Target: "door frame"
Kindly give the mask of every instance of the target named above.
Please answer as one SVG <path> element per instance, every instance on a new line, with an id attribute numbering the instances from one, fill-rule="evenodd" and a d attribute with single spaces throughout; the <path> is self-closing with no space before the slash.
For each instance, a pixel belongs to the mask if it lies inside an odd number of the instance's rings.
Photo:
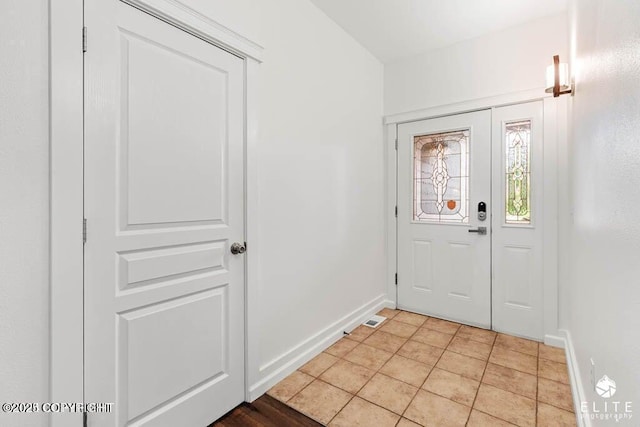
<path id="1" fill-rule="evenodd" d="M 489 109 L 493 112 L 495 108 L 541 100 L 543 107 L 543 126 L 544 150 L 543 158 L 544 180 L 543 193 L 545 197 L 543 211 L 544 228 L 543 249 L 543 308 L 544 344 L 561 347 L 565 344 L 559 331 L 558 294 L 559 273 L 558 262 L 558 244 L 559 172 L 558 168 L 561 160 L 564 164 L 564 155 L 567 142 L 567 100 L 561 97 L 556 99 L 545 93 L 544 88 L 524 91 L 440 106 L 404 113 L 388 115 L 384 117 L 385 133 L 385 208 L 387 272 L 387 297 L 397 308 L 397 257 L 398 239 L 396 210 L 397 202 L 397 173 L 398 169 L 397 148 L 398 128 L 400 124 Z"/>
<path id="2" fill-rule="evenodd" d="M 84 279 L 83 216 L 84 196 L 83 192 L 84 164 L 83 154 L 84 132 L 84 79 L 82 34 L 84 25 L 83 0 L 69 0 L 62 2 L 49 2 L 49 41 L 50 181 L 50 355 L 49 397 L 51 402 L 84 402 L 83 332 L 84 319 L 83 302 Z M 188 7 L 169 0 L 120 0 L 229 52 L 244 59 L 245 82 L 244 116 L 245 152 L 245 238 L 249 244 L 245 264 L 245 400 L 249 400 L 249 385 L 258 362 L 257 343 L 258 319 L 256 318 L 258 285 L 257 281 L 258 253 L 249 249 L 258 246 L 258 101 L 259 67 L 263 58 L 263 48 L 257 43 Z M 51 414 L 50 426 L 82 425 L 82 413 Z M 87 36 L 89 50 L 91 37 L 89 28 Z"/>

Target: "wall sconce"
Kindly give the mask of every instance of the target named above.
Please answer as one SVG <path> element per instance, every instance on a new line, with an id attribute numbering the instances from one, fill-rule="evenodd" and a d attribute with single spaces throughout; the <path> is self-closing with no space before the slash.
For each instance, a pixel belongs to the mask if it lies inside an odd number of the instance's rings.
<path id="1" fill-rule="evenodd" d="M 572 93 L 571 85 L 569 80 L 568 63 L 560 63 L 558 54 L 553 57 L 553 65 L 548 66 L 546 70 L 546 93 L 553 93 L 554 98 L 563 94 L 567 94 Z"/>

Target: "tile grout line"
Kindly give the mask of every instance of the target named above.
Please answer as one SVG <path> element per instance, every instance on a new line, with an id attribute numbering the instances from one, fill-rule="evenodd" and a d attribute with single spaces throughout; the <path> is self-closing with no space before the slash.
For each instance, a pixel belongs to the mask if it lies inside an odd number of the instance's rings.
<path id="1" fill-rule="evenodd" d="M 544 344 L 538 341 L 537 341 L 510 335 L 499 332 L 496 332 L 496 343 L 497 341 L 497 337 L 500 335 L 506 336 L 511 338 L 515 338 L 520 340 L 524 340 L 538 344 L 538 349 L 540 344 Z M 532 356 L 534 356 L 526 352 L 522 351 L 521 351 L 515 348 L 509 347 L 505 345 L 502 345 L 498 344 L 498 347 L 502 348 L 522 354 Z M 539 349 L 536 353 L 535 357 L 538 357 Z"/>
<path id="2" fill-rule="evenodd" d="M 398 351 L 417 333 L 421 326 L 418 326 L 418 327 L 414 333 L 409 337 L 406 340 L 392 355 L 383 365 L 376 373 L 377 374 L 388 362 L 390 360 L 395 356 L 397 356 L 405 358 L 412 361 L 419 362 L 412 359 L 398 354 Z M 421 388 L 417 388 L 416 392 L 405 409 L 403 410 L 402 414 L 399 414 L 399 418 L 395 425 L 397 427 L 397 425 L 401 422 L 404 417 L 403 415 L 404 413 L 415 397 L 420 389 Z M 396 378 L 390 377 L 405 384 L 415 387 L 416 386 L 414 386 Z M 399 314 L 403 311 L 400 311 L 394 315 L 390 320 L 396 318 L 398 314 Z M 423 324 L 427 321 L 429 317 L 425 316 L 426 318 Z M 408 324 L 410 323 L 403 322 L 399 320 L 397 321 L 399 322 Z M 361 388 L 361 391 L 367 383 L 368 384 L 370 380 Z M 390 411 L 391 412 L 395 414 L 397 414 L 396 412 Z M 387 376 L 386 375 L 382 373 L 379 374 Z M 371 402 L 369 403 L 371 403 L 375 405 L 375 403 Z M 415 326 L 417 325 L 414 325 L 410 324 L 410 325 Z M 369 402 L 368 399 L 367 402 Z"/>
<path id="3" fill-rule="evenodd" d="M 471 407 L 471 412 L 470 410 L 469 416 L 465 425 L 467 425 L 469 421 L 471 414 L 475 408 L 475 404 L 478 396 L 480 387 L 482 386 L 484 377 L 488 366 L 490 357 L 494 347 L 497 340 L 497 333 L 494 337 L 489 356 L 485 364 L 482 375 L 479 381 L 478 388 L 476 391 Z"/>
<path id="4" fill-rule="evenodd" d="M 491 414 L 482 410 L 476 408 L 472 408 L 472 410 L 474 410 L 478 412 L 480 412 L 491 417 L 517 427 L 520 427 L 516 424 L 513 424 L 512 422 L 505 420 L 494 414 Z"/>
<path id="5" fill-rule="evenodd" d="M 380 371 L 393 356 L 397 355 L 402 357 L 403 356 L 397 354 L 397 352 L 402 346 L 400 346 L 394 353 L 388 352 L 392 354 L 392 356 L 383 363 L 381 367 L 374 371 L 374 374 L 360 387 L 356 393 L 352 394 L 352 396 L 349 400 L 331 419 L 327 425 L 331 423 L 342 411 L 355 397 L 357 397 L 373 405 L 391 413 L 391 414 L 398 415 L 400 417 L 396 425 L 400 422 L 403 417 L 402 414 L 398 414 L 395 412 L 381 406 L 373 402 L 372 402 L 365 398 L 358 396 L 358 393 L 368 384 L 369 384 L 373 377 L 378 374 L 388 377 L 408 385 L 414 386 L 405 382 L 392 377 L 388 376 L 383 373 L 380 372 Z M 378 349 L 379 348 L 364 343 L 365 339 L 366 340 L 373 335 L 373 334 L 378 331 L 374 331 L 365 338 L 362 341 L 358 342 L 358 345 L 362 344 L 365 345 Z M 363 366 L 356 363 L 350 361 L 344 358 L 344 356 L 341 356 L 340 359 L 358 366 Z M 396 317 L 401 311 L 400 311 L 390 318 L 388 319 L 390 320 Z M 404 345 L 415 333 L 411 335 L 411 337 L 407 338 L 404 344 L 403 342 L 403 346 Z M 345 352 L 345 356 L 355 349 L 355 347 L 350 351 L 346 353 Z M 388 333 L 395 336 L 399 336 L 394 334 Z M 412 360 L 414 359 L 411 359 L 407 358 L 407 359 Z M 385 351 L 387 350 L 379 349 Z M 335 387 L 339 388 L 340 387 L 334 386 Z M 402 321 L 397 321 L 400 322 Z M 401 322 L 404 323 L 406 322 Z M 389 332 L 384 332 L 387 333 Z M 416 393 L 417 395 L 417 390 Z"/>
<path id="6" fill-rule="evenodd" d="M 535 375 L 536 381 L 536 399 L 532 399 L 518 393 L 511 391 L 502 389 L 504 388 L 494 386 L 490 384 L 486 384 L 497 389 L 508 392 L 521 397 L 527 398 L 534 401 L 535 406 L 534 419 L 534 425 L 537 426 L 537 408 L 538 404 L 537 397 L 538 377 L 539 376 Z M 486 414 L 497 419 L 504 421 L 510 424 L 514 424 L 510 421 L 506 420 L 495 414 L 491 414 L 481 410 L 474 407 L 473 409 Z M 510 368 L 518 372 L 525 373 L 525 372 Z M 536 367 L 538 362 L 536 360 Z M 521 354 L 526 354 L 525 352 Z M 483 377 L 484 379 L 484 372 Z M 497 336 L 496 339 L 497 342 Z M 494 345 L 495 348 L 495 342 Z M 535 359 L 538 360 L 538 358 Z M 474 403 L 475 406 L 475 400 Z"/>
<path id="7" fill-rule="evenodd" d="M 420 363 L 426 366 L 430 366 L 429 365 L 408 357 L 398 354 L 398 352 L 421 328 L 428 320 L 429 320 L 430 316 L 420 315 L 426 318 L 424 322 L 420 325 L 416 325 L 405 322 L 398 320 L 397 321 L 401 323 L 413 326 L 417 326 L 416 331 L 406 338 L 389 332 L 383 331 L 384 332 L 405 339 L 405 342 L 394 352 L 393 352 L 391 357 L 385 361 L 385 362 L 363 386 L 359 389 L 358 393 L 367 385 L 376 374 L 379 374 L 403 383 L 404 384 L 414 387 L 416 387 L 417 390 L 405 409 L 403 410 L 402 414 L 398 414 L 373 402 L 371 402 L 367 399 L 359 396 L 358 397 L 393 414 L 399 415 L 400 417 L 396 425 L 404 418 L 404 414 L 415 398 L 420 390 L 421 390 L 421 386 L 417 387 L 412 384 L 407 383 L 403 381 L 380 372 L 380 371 L 388 362 L 393 356 L 397 356 L 402 357 L 415 362 Z M 429 373 L 421 385 L 424 385 L 424 383 L 431 373 L 435 367 L 435 363 L 431 368 Z M 359 344 L 369 345 L 364 343 L 365 340 L 375 333 L 375 331 L 366 338 Z M 394 319 L 402 311 L 398 311 L 400 312 L 388 319 L 390 320 Z M 444 349 L 443 351 L 438 359 L 444 354 Z M 354 397 L 358 395 L 356 394 Z"/>
<path id="8" fill-rule="evenodd" d="M 446 347 L 440 355 L 437 360 L 432 367 L 429 373 L 416 392 L 411 400 L 402 413 L 401 418 L 405 418 L 404 415 L 413 402 L 417 396 L 420 390 L 423 390 L 424 385 L 431 375 L 436 368 L 438 363 L 446 351 Z M 447 345 L 447 348 L 451 342 L 458 332 L 461 326 L 458 327 Z M 422 325 L 426 324 L 431 317 L 428 317 Z M 416 332 L 411 336 L 413 337 L 417 332 L 420 328 L 419 326 Z M 414 422 L 416 421 L 410 420 Z"/>
<path id="9" fill-rule="evenodd" d="M 294 407 L 289 404 L 293 399 L 317 380 L 323 382 L 325 382 L 319 379 L 319 376 L 327 370 L 331 368 L 336 362 L 335 362 L 328 367 L 328 368 L 324 370 L 316 377 L 303 371 L 295 370 L 302 373 L 308 375 L 313 378 L 310 382 L 292 396 L 284 403 L 291 408 L 295 410 L 312 419 L 320 424 L 324 425 L 324 424 L 310 415 L 305 413 L 301 410 Z"/>
<path id="10" fill-rule="evenodd" d="M 473 407 L 471 408 L 472 412 L 474 410 L 490 416 L 504 422 L 512 425 L 516 425 L 511 422 L 500 417 L 494 414 L 491 414 L 475 407 L 476 401 L 478 397 L 478 393 L 480 392 L 480 388 L 478 385 L 478 392 L 476 393 L 476 397 L 473 401 Z M 487 371 L 487 367 L 489 366 L 489 361 L 487 361 L 487 364 L 480 380 L 480 385 L 485 384 L 491 387 L 493 387 L 506 392 L 514 394 L 521 397 L 527 397 L 517 393 L 511 391 L 502 389 L 502 388 L 494 386 L 490 384 L 483 383 L 484 375 Z M 496 338 L 497 341 L 497 335 Z M 536 382 L 537 385 L 537 379 Z M 495 342 L 494 345 L 495 347 Z M 501 366 L 503 365 L 498 365 Z M 517 371 L 520 372 L 522 371 Z"/>
<path id="11" fill-rule="evenodd" d="M 415 334 L 420 329 L 420 325 L 418 327 L 414 333 L 406 339 L 404 343 L 394 352 L 393 352 L 391 357 L 384 362 L 381 367 L 377 369 L 372 377 L 367 380 L 354 396 L 355 397 L 371 380 L 375 375 L 380 374 L 398 381 L 411 386 L 416 387 L 412 385 L 405 382 L 389 376 L 382 373 L 380 371 L 388 362 L 390 360 L 395 356 L 398 355 L 396 356 L 405 357 L 403 356 L 398 354 L 398 352 Z M 364 400 L 372 404 L 388 411 L 392 413 L 401 416 L 396 424 L 397 425 L 403 417 L 403 415 L 406 410 L 406 407 L 402 414 L 398 414 L 373 402 L 371 402 L 367 399 L 359 396 L 357 396 Z M 413 399 L 419 390 L 419 388 L 418 388 L 415 393 L 409 404 L 409 406 L 412 400 L 413 402 Z M 396 317 L 401 311 L 400 312 L 395 314 L 392 318 L 388 319 L 390 320 Z M 429 316 L 424 316 L 428 318 L 423 322 L 424 324 L 428 320 Z M 375 333 L 375 331 L 367 337 L 368 338 Z M 392 335 L 397 336 L 399 335 L 397 335 L 386 332 Z M 364 340 L 360 343 L 364 345 Z M 397 321 L 403 323 L 408 324 L 408 323 Z M 412 360 L 414 359 L 407 358 L 407 359 Z M 415 326 L 417 325 L 413 325 L 411 326 Z"/>
<path id="12" fill-rule="evenodd" d="M 352 401 L 357 397 L 383 409 L 388 410 L 380 406 L 363 398 L 358 396 L 358 394 L 371 380 L 379 371 L 382 367 L 375 371 L 372 369 L 358 364 L 350 361 L 343 357 L 349 354 L 359 345 L 368 345 L 363 342 L 373 335 L 377 331 L 374 331 L 361 341 L 355 347 L 349 351 L 343 356 L 340 356 L 340 360 L 362 367 L 369 369 L 374 372 L 372 376 L 354 393 L 349 392 L 345 390 L 344 391 L 350 393 L 351 397 L 347 403 L 333 416 L 327 425 L 331 423 L 342 411 Z M 334 387 L 340 388 L 338 387 L 334 385 Z M 371 346 L 370 347 L 377 348 L 372 346 Z"/>
<path id="13" fill-rule="evenodd" d="M 431 344 L 423 343 L 419 341 L 414 341 L 414 342 L 427 345 L 436 348 L 443 350 L 442 354 L 438 357 L 437 363 L 443 355 L 445 351 L 450 351 L 456 354 L 471 358 L 475 360 L 479 360 L 488 363 L 488 360 L 480 359 L 473 357 L 451 350 L 446 347 L 445 348 L 436 346 Z M 397 352 L 392 354 L 395 356 L 398 356 L 423 365 L 426 366 L 431 366 L 432 368 L 427 376 L 428 377 L 433 369 L 436 368 L 436 365 L 431 365 L 409 357 L 399 354 Z M 473 378 L 451 371 L 443 367 L 438 367 L 438 369 L 454 374 L 462 376 L 462 377 L 476 381 L 478 381 Z M 405 381 L 392 377 L 396 380 L 408 385 L 415 387 L 416 386 Z M 374 346 L 368 344 L 364 344 L 372 347 Z M 380 374 L 384 375 L 389 376 L 389 375 L 382 373 Z M 426 381 L 426 378 L 423 382 L 423 386 Z M 411 340 L 411 338 L 408 338 L 407 341 Z M 452 337 L 456 337 L 453 334 Z M 362 366 L 357 364 L 355 365 Z M 349 362 L 352 363 L 354 362 Z M 522 371 L 517 371 L 520 372 Z"/>
<path id="14" fill-rule="evenodd" d="M 494 387 L 500 390 L 515 394 L 515 395 L 527 398 L 519 393 L 515 393 L 508 390 L 505 390 L 499 387 L 493 386 L 491 384 L 483 383 L 484 375 L 485 377 L 487 367 L 490 362 L 487 359 L 487 363 L 485 366 L 482 377 L 480 381 L 480 385 L 477 392 L 473 402 L 472 411 L 475 410 L 483 413 L 492 417 L 508 423 L 509 424 L 516 425 L 509 421 L 504 419 L 500 417 L 495 414 L 491 414 L 484 411 L 475 407 L 476 400 L 479 393 L 479 389 L 482 384 L 485 384 L 489 386 Z M 497 338 L 497 334 L 492 348 L 496 346 Z M 536 378 L 536 384 L 537 382 L 537 376 Z M 497 366 L 502 366 L 501 364 Z M 516 370 L 518 372 L 522 372 L 517 370 Z"/>
<path id="15" fill-rule="evenodd" d="M 351 398 L 349 400 L 331 419 L 327 425 L 328 425 L 341 413 L 343 409 L 347 407 L 349 403 L 357 397 L 362 398 L 357 395 L 371 380 L 379 371 L 379 370 L 374 371 L 373 375 L 366 381 L 364 383 L 355 393 L 347 392 L 351 394 Z M 343 358 L 345 357 L 340 355 L 340 360 L 343 360 L 347 362 L 358 366 L 362 366 Z M 376 332 L 375 331 L 366 338 L 361 341 L 358 345 L 362 344 L 367 345 L 363 342 Z M 383 409 L 387 409 L 375 404 L 365 399 L 364 400 L 368 402 Z M 357 346 L 345 354 L 345 356 L 355 349 Z M 340 388 L 338 387 L 334 385 L 334 387 Z M 368 368 L 369 369 L 373 371 L 372 369 Z"/>
<path id="16" fill-rule="evenodd" d="M 370 383 L 371 379 L 377 374 L 387 376 L 379 372 L 393 356 L 397 354 L 397 349 L 395 353 L 388 352 L 393 355 L 383 363 L 381 367 L 374 371 L 373 375 L 354 393 L 352 394 L 349 392 L 334 385 L 327 383 L 332 386 L 351 394 L 351 397 L 347 403 L 342 407 L 336 413 L 327 424 L 328 426 L 332 422 L 353 399 L 357 397 L 371 404 L 380 408 L 393 414 L 398 415 L 398 414 L 373 402 L 371 402 L 365 398 L 358 396 L 358 394 L 366 385 Z M 352 351 L 360 344 L 365 345 L 378 349 L 379 348 L 364 343 L 367 339 L 373 335 L 373 334 L 378 331 L 374 331 L 361 341 L 352 340 L 359 343 L 353 349 L 349 351 L 343 356 L 339 356 L 339 359 L 358 366 L 363 366 L 345 359 L 344 356 L 348 355 Z M 390 320 L 397 316 L 400 313 L 396 313 L 393 317 L 388 319 Z M 400 419 L 397 421 L 399 422 L 402 417 L 400 414 Z M 397 336 L 399 335 L 392 334 L 391 335 Z M 369 369 L 373 371 L 371 368 L 365 367 Z M 319 377 L 318 380 L 323 381 L 319 379 Z"/>
<path id="17" fill-rule="evenodd" d="M 398 415 L 401 420 L 402 416 L 402 415 L 395 412 L 378 404 L 374 402 L 372 402 L 365 398 L 357 395 L 371 380 L 368 380 L 358 391 L 356 394 L 352 395 L 352 398 L 348 401 L 350 402 L 356 397 L 362 400 L 386 411 L 394 415 Z M 343 407 L 332 419 L 331 421 L 345 408 Z M 379 373 L 377 370 L 374 374 L 375 377 L 375 374 Z M 388 376 L 384 374 L 380 373 L 380 375 Z M 347 407 L 348 403 L 344 406 Z M 396 378 L 388 377 L 394 379 Z"/>
<path id="18" fill-rule="evenodd" d="M 536 399 L 537 403 L 543 403 L 547 405 L 552 406 L 557 409 L 574 414 L 575 413 L 572 409 L 571 411 L 556 405 L 556 404 L 549 402 L 540 400 L 539 397 L 539 385 L 538 385 L 537 394 L 537 395 Z M 570 387 L 570 385 L 557 381 L 546 378 L 543 377 L 538 377 L 538 384 L 540 379 L 541 378 L 547 381 L 550 381 L 564 387 Z M 572 405 L 573 403 L 573 395 L 572 397 Z"/>
<path id="19" fill-rule="evenodd" d="M 317 380 L 318 381 L 330 386 L 336 388 L 349 394 L 351 394 L 350 392 L 327 382 L 321 379 L 320 376 L 330 369 L 336 364 L 337 364 L 339 360 L 344 360 L 350 362 L 340 356 L 336 356 L 325 352 L 327 351 L 323 351 L 319 354 L 327 354 L 331 356 L 336 358 L 337 360 L 330 365 L 316 376 L 305 372 L 298 369 L 296 371 L 307 375 L 313 378 L 310 382 L 301 389 L 285 402 L 282 402 L 292 408 L 307 416 L 320 424 L 324 424 L 316 419 L 298 409 L 288 404 L 292 400 L 301 393 L 313 383 Z M 340 408 L 336 414 L 336 415 L 352 400 L 353 396 L 351 397 L 343 407 Z M 329 422 L 331 422 L 335 416 L 333 416 Z M 362 342 L 357 343 L 361 344 Z"/>
<path id="20" fill-rule="evenodd" d="M 504 349 L 532 357 L 536 357 L 536 373 L 534 374 L 509 366 L 500 364 L 500 363 L 488 361 L 491 363 L 503 367 L 514 370 L 518 372 L 538 377 L 538 357 L 527 353 L 522 352 L 500 345 L 494 344 L 492 350 L 491 354 L 493 354 L 493 349 L 496 347 Z M 536 343 L 541 344 L 535 341 L 531 341 Z M 497 342 L 497 336 L 496 339 Z M 488 358 L 491 359 L 491 357 Z M 543 359 L 546 360 L 548 359 Z M 558 363 L 560 362 L 555 362 Z"/>
<path id="21" fill-rule="evenodd" d="M 342 411 L 342 410 L 348 406 L 350 402 L 354 399 L 355 395 L 351 395 L 351 397 L 331 418 L 327 423 L 327 427 Z M 331 384 L 324 382 L 327 384 L 334 387 L 339 388 Z M 323 381 L 318 378 L 318 381 L 325 382 Z M 325 424 L 321 423 L 319 423 L 323 425 Z M 346 393 L 346 390 L 342 390 L 345 391 Z"/>

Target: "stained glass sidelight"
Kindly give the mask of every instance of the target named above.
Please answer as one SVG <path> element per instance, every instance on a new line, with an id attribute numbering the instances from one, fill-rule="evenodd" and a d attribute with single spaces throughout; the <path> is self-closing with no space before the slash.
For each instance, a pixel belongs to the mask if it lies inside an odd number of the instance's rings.
<path id="1" fill-rule="evenodd" d="M 531 220 L 530 173 L 530 160 L 531 120 L 523 120 L 525 121 L 510 122 L 505 124 L 505 135 L 506 151 L 505 164 L 506 168 L 505 195 L 505 215 L 506 223 L 515 224 L 529 224 Z"/>
<path id="2" fill-rule="evenodd" d="M 464 223 L 468 223 L 469 189 L 469 130 L 464 130 L 419 136 L 414 137 L 414 221 Z"/>

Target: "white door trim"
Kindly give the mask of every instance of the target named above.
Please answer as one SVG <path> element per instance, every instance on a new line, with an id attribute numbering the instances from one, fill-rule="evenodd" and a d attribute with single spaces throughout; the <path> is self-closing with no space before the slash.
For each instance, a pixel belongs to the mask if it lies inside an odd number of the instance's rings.
<path id="1" fill-rule="evenodd" d="M 455 103 L 432 107 L 424 109 L 388 115 L 384 117 L 384 125 L 397 124 L 434 118 L 448 115 L 465 113 L 497 107 L 538 100 L 552 96 L 544 93 L 544 88 L 538 88 L 529 90 L 500 95 L 491 97 L 481 98 Z"/>
<path id="2" fill-rule="evenodd" d="M 399 124 L 457 114 L 541 100 L 543 104 L 544 136 L 545 140 L 544 161 L 544 194 L 547 195 L 544 206 L 545 231 L 543 247 L 544 255 L 544 288 L 543 302 L 544 340 L 547 344 L 557 346 L 559 336 L 558 303 L 558 184 L 559 150 L 566 145 L 566 98 L 555 99 L 542 88 L 440 106 L 409 112 L 389 115 L 384 117 L 386 139 L 385 156 L 385 173 L 386 193 L 385 208 L 386 222 L 387 284 L 387 299 L 397 307 L 397 287 L 395 283 L 395 274 L 397 270 L 397 224 L 395 213 L 397 202 L 397 154 L 396 147 L 397 129 Z"/>
<path id="3" fill-rule="evenodd" d="M 83 54 L 82 50 L 83 0 L 69 0 L 62 2 L 51 2 L 50 7 L 50 177 L 50 296 L 51 300 L 50 329 L 50 402 L 83 402 L 83 224 Z M 249 249 L 246 261 L 246 314 L 245 395 L 248 401 L 249 367 L 257 358 L 255 333 L 258 320 L 250 316 L 257 311 L 252 306 L 258 289 L 257 282 L 258 254 L 250 249 L 257 246 L 258 158 L 257 153 L 258 107 L 257 90 L 259 67 L 262 57 L 262 46 L 174 0 L 126 0 L 126 2 L 171 24 L 243 58 L 245 63 L 245 219 L 245 231 Z M 51 416 L 51 426 L 82 425 L 82 413 Z M 88 49 L 92 45 L 88 29 Z"/>
<path id="4" fill-rule="evenodd" d="M 142 10 L 183 30 L 243 58 L 251 58 L 262 63 L 263 48 L 257 43 L 237 33 L 216 21 L 187 6 L 178 0 L 120 0 Z"/>
<path id="5" fill-rule="evenodd" d="M 49 95 L 50 109 L 50 281 L 51 310 L 50 315 L 50 402 L 83 402 L 83 245 L 82 238 L 83 198 L 83 56 L 81 39 L 83 22 L 83 0 L 70 0 L 59 2 L 50 2 L 50 91 Z M 81 425 L 82 413 L 51 416 L 51 426 Z"/>
<path id="6" fill-rule="evenodd" d="M 386 126 L 385 132 L 386 142 L 384 151 L 385 161 L 385 181 L 386 185 L 385 198 L 385 209 L 384 209 L 386 229 L 386 239 L 387 243 L 386 247 L 387 267 L 386 278 L 387 276 L 387 300 L 393 302 L 393 308 L 397 308 L 397 220 L 396 213 L 397 199 L 397 148 L 398 128 L 397 124 L 391 124 Z"/>

